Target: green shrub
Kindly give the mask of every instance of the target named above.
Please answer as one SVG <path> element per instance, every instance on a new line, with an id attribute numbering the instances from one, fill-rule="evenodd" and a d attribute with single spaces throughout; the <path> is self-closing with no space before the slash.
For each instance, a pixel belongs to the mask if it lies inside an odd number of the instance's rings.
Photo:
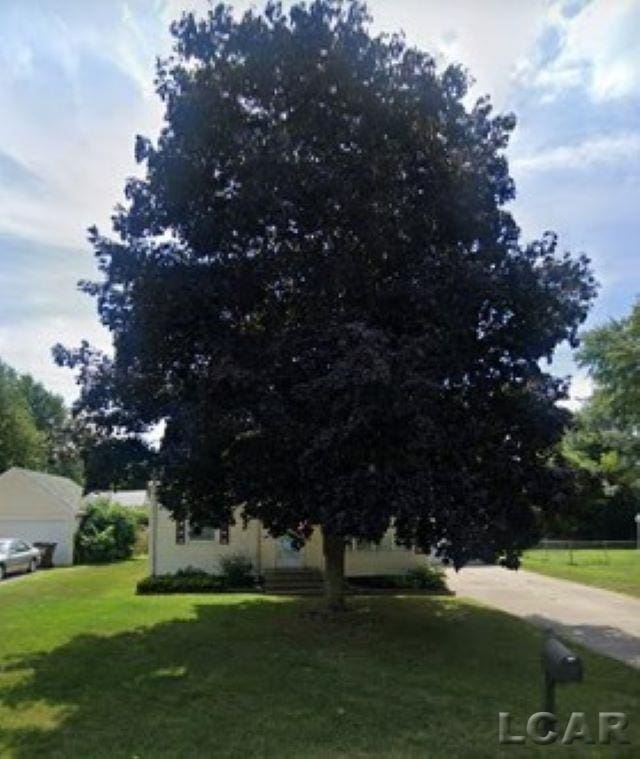
<path id="1" fill-rule="evenodd" d="M 187 593 L 208 593 L 225 592 L 231 590 L 255 590 L 255 580 L 252 575 L 247 576 L 244 584 L 231 584 L 226 576 L 210 574 L 204 571 L 193 568 L 186 568 L 175 573 L 146 577 L 137 584 L 137 593 L 141 595 Z"/>
<path id="2" fill-rule="evenodd" d="M 436 591 L 446 591 L 447 589 L 444 571 L 440 567 L 434 566 L 424 566 L 407 571 L 406 578 L 410 587 L 421 589 Z"/>
<path id="3" fill-rule="evenodd" d="M 252 562 L 246 557 L 240 554 L 235 554 L 227 557 L 223 557 L 220 562 L 223 575 L 229 587 L 247 587 L 254 584 L 253 569 Z"/>
<path id="4" fill-rule="evenodd" d="M 137 507 L 129 507 L 128 510 L 134 518 L 138 527 L 148 527 L 149 523 L 149 507 L 145 506 L 139 506 Z"/>
<path id="5" fill-rule="evenodd" d="M 75 559 L 77 563 L 102 563 L 131 558 L 136 539 L 136 520 L 126 508 L 112 503 L 105 499 L 98 499 L 88 505 L 75 537 Z"/>
<path id="6" fill-rule="evenodd" d="M 149 531 L 147 527 L 142 526 L 138 526 L 136 533 L 136 539 L 133 551 L 134 556 L 143 556 L 148 554 L 149 544 Z"/>

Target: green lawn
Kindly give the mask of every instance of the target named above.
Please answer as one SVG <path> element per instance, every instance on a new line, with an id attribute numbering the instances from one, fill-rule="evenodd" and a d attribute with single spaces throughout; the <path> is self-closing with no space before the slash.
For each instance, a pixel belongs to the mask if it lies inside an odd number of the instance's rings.
<path id="1" fill-rule="evenodd" d="M 566 549 L 535 549 L 524 553 L 523 568 L 543 574 L 586 584 L 640 597 L 640 551 L 633 549 L 576 549 L 571 553 Z"/>
<path id="2" fill-rule="evenodd" d="M 106 567 L 59 569 L 0 585 L 0 756 L 26 758 L 213 757 L 448 757 L 545 756 L 558 750 L 564 756 L 637 756 L 634 748 L 539 747 L 497 747 L 497 712 L 511 711 L 517 725 L 540 706 L 539 631 L 501 613 L 447 597 L 370 597 L 353 600 L 353 611 L 332 620 L 303 613 L 318 606 L 318 599 L 302 601 L 252 595 L 135 597 L 133 584 L 146 570 L 141 560 Z M 563 688 L 559 696 L 559 714 L 576 709 L 587 712 L 593 727 L 597 710 L 626 711 L 631 719 L 630 735 L 636 748 L 640 742 L 638 673 L 612 660 L 585 653 L 586 682 Z"/>

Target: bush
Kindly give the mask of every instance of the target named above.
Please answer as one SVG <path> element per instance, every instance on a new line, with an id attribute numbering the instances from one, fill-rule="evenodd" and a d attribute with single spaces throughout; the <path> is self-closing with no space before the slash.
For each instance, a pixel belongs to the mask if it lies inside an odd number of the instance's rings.
<path id="1" fill-rule="evenodd" d="M 135 544 L 137 523 L 135 517 L 131 515 L 126 508 L 112 503 L 105 499 L 98 499 L 88 505 L 75 538 L 75 559 L 77 563 L 103 563 L 130 558 Z"/>
<path id="2" fill-rule="evenodd" d="M 434 592 L 447 592 L 444 571 L 438 567 L 425 566 L 413 569 L 401 575 L 372 575 L 357 577 L 349 577 L 347 581 L 349 586 L 355 589 L 374 590 L 385 590 L 389 589 L 406 590 L 426 590 Z"/>
<path id="3" fill-rule="evenodd" d="M 247 587 L 254 584 L 253 569 L 251 561 L 246 557 L 240 554 L 235 554 L 221 559 L 220 564 L 223 575 L 229 587 Z"/>
<path id="4" fill-rule="evenodd" d="M 136 539 L 133 551 L 134 556 L 144 556 L 148 554 L 149 546 L 149 532 L 147 527 L 139 526 L 136 533 Z"/>
<path id="5" fill-rule="evenodd" d="M 129 507 L 128 510 L 134 518 L 138 527 L 148 527 L 149 523 L 149 508 L 146 506 L 140 506 L 138 507 Z"/>
<path id="6" fill-rule="evenodd" d="M 250 590 L 255 588 L 255 580 L 250 574 L 243 585 L 231 584 L 227 576 L 215 575 L 193 568 L 188 568 L 171 574 L 152 576 L 145 578 L 137 584 L 137 593 L 141 595 L 156 594 L 224 592 L 236 589 Z"/>
<path id="7" fill-rule="evenodd" d="M 436 591 L 446 591 L 447 589 L 444 571 L 440 567 L 434 566 L 425 566 L 409 570 L 406 575 L 406 579 L 410 587 L 420 589 Z"/>
<path id="8" fill-rule="evenodd" d="M 139 556 L 148 554 L 148 548 L 149 506 L 140 506 L 134 507 L 128 506 L 127 511 L 135 521 L 136 527 L 136 539 L 133 550 L 133 555 Z M 117 501 L 112 501 L 113 504 L 120 505 Z"/>

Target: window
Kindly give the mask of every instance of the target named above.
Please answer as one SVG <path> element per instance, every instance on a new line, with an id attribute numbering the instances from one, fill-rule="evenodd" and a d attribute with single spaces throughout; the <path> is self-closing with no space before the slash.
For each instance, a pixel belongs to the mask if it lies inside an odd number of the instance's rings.
<path id="1" fill-rule="evenodd" d="M 190 541 L 215 541 L 216 537 L 216 529 L 208 526 L 199 527 L 194 525 L 195 526 L 190 526 L 189 533 L 189 537 Z"/>
<path id="2" fill-rule="evenodd" d="M 399 549 L 391 532 L 387 532 L 378 543 L 364 539 L 352 539 L 347 541 L 347 549 L 352 551 L 363 552 L 371 552 L 390 551 Z"/>
<path id="3" fill-rule="evenodd" d="M 374 551 L 378 550 L 378 545 L 374 542 L 363 539 L 353 539 L 347 542 L 347 547 L 348 549 L 359 552 Z"/>
<path id="4" fill-rule="evenodd" d="M 185 544 L 188 542 L 217 542 L 222 545 L 229 545 L 229 526 L 227 525 L 219 529 L 209 526 L 199 526 L 189 524 L 187 520 L 180 520 L 176 522 L 176 544 Z"/>
<path id="5" fill-rule="evenodd" d="M 189 532 L 189 541 L 217 542 L 222 545 L 229 545 L 229 526 L 227 525 L 219 529 L 209 526 L 204 526 L 200 527 L 195 525 L 190 527 Z"/>

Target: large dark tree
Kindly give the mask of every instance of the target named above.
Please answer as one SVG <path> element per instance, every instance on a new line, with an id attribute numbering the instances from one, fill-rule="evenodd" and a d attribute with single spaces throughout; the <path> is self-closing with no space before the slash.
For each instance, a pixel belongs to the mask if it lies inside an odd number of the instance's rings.
<path id="1" fill-rule="evenodd" d="M 291 531 L 303 542 L 314 528 L 323 532 L 329 602 L 341 605 L 345 539 L 353 537 L 376 541 L 393 522 L 400 542 L 436 549 L 458 567 L 478 552 L 499 556 L 511 567 L 534 534 L 533 507 L 552 504 L 557 472 L 544 463 L 566 420 L 556 401 L 565 395 L 567 384 L 542 371 L 538 362 L 564 340 L 573 342 L 596 289 L 586 259 L 558 253 L 553 233 L 524 246 L 505 204 L 515 196 L 504 151 L 515 122 L 513 115 L 494 115 L 487 97 L 466 108 L 468 78 L 458 66 L 439 72 L 431 56 L 405 45 L 401 37 L 372 37 L 363 5 L 321 0 L 283 12 L 273 3 L 236 21 L 227 7 L 218 6 L 201 21 L 188 14 L 172 26 L 175 54 L 158 66 L 157 89 L 167 111 L 158 143 L 137 137 L 136 154 L 147 176 L 127 182 L 126 204 L 114 213 L 115 240 L 90 232 L 104 279 L 84 287 L 97 298 L 100 317 L 114 335 L 115 355 L 111 361 L 83 346 L 77 351 L 58 350 L 58 360 L 81 368 L 81 410 L 104 424 L 133 430 L 167 420 L 161 455 L 161 498 L 175 515 L 215 524 L 230 520 L 233 504 L 242 504 L 247 517 L 259 517 L 275 536 Z"/>
<path id="2" fill-rule="evenodd" d="M 85 432 L 82 436 L 81 452 L 85 474 L 85 492 L 106 490 L 113 491 L 131 489 L 145 489 L 153 476 L 156 453 L 139 437 L 111 438 L 101 439 Z"/>

